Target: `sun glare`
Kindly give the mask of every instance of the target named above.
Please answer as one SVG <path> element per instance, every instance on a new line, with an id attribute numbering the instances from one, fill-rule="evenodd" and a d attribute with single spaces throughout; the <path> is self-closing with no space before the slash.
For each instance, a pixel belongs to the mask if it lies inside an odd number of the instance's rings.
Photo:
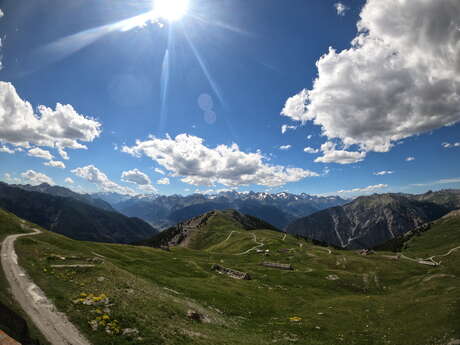
<path id="1" fill-rule="evenodd" d="M 179 20 L 187 13 L 189 2 L 188 0 L 154 0 L 154 8 L 153 12 L 160 17 L 165 19 L 169 21 L 175 21 Z"/>

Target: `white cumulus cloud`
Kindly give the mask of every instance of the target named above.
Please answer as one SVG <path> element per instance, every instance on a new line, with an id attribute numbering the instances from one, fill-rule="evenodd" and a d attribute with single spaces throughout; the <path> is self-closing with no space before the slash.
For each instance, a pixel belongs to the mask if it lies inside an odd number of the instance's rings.
<path id="1" fill-rule="evenodd" d="M 323 152 L 323 156 L 316 158 L 314 162 L 323 163 L 331 163 L 344 164 L 342 165 L 356 163 L 364 160 L 366 156 L 366 152 L 358 152 L 348 151 L 341 149 L 337 149 L 335 143 L 329 142 L 325 142 L 321 147 L 321 151 Z"/>
<path id="2" fill-rule="evenodd" d="M 374 175 L 378 176 L 382 176 L 387 175 L 394 174 L 394 171 L 382 171 L 378 172 L 374 172 Z"/>
<path id="3" fill-rule="evenodd" d="M 132 169 L 134 170 L 124 171 L 122 173 L 122 181 L 134 184 L 144 191 L 155 192 L 156 190 L 151 181 L 149 177 L 144 173 L 137 169 Z"/>
<path id="4" fill-rule="evenodd" d="M 442 146 L 445 148 L 449 148 L 460 147 L 460 142 L 451 143 L 445 142 L 446 143 L 442 143 Z"/>
<path id="5" fill-rule="evenodd" d="M 11 154 L 14 154 L 15 152 L 15 151 L 4 145 L 2 146 L 0 146 L 0 152 Z"/>
<path id="6" fill-rule="evenodd" d="M 348 12 L 349 8 L 350 7 L 348 7 L 342 3 L 338 2 L 334 4 L 334 6 L 336 10 L 338 15 L 341 16 L 345 16 L 347 10 Z"/>
<path id="7" fill-rule="evenodd" d="M 71 171 L 75 175 L 95 184 L 103 191 L 121 193 L 119 194 L 133 195 L 135 194 L 133 190 L 127 187 L 118 184 L 112 181 L 108 178 L 106 174 L 101 171 L 93 165 L 87 165 L 89 166 L 81 167 L 77 168 Z"/>
<path id="8" fill-rule="evenodd" d="M 154 171 L 159 174 L 164 175 L 165 175 L 165 172 L 162 170 L 158 168 L 155 168 Z"/>
<path id="9" fill-rule="evenodd" d="M 30 149 L 27 154 L 29 156 L 43 159 L 47 160 L 51 160 L 54 158 L 52 154 L 48 151 L 37 147 L 36 148 Z"/>
<path id="10" fill-rule="evenodd" d="M 405 160 L 408 162 L 415 161 L 416 158 L 414 157 L 407 157 Z"/>
<path id="11" fill-rule="evenodd" d="M 278 148 L 283 151 L 284 151 L 288 150 L 292 148 L 292 145 L 283 145 Z"/>
<path id="12" fill-rule="evenodd" d="M 312 154 L 318 153 L 319 151 L 319 149 L 315 149 L 311 147 L 305 147 L 304 150 L 304 152 Z"/>
<path id="13" fill-rule="evenodd" d="M 50 185 L 54 185 L 55 184 L 52 178 L 42 173 L 34 171 L 35 170 L 28 170 L 28 171 L 21 173 L 21 177 L 28 183 L 32 185 L 38 185 L 44 183 L 46 183 Z"/>
<path id="14" fill-rule="evenodd" d="M 284 134 L 289 130 L 293 130 L 297 129 L 297 126 L 283 125 L 282 124 L 281 130 L 282 134 Z"/>
<path id="15" fill-rule="evenodd" d="M 317 173 L 299 168 L 285 167 L 277 165 L 271 165 L 264 162 L 265 158 L 260 151 L 253 153 L 243 153 L 235 143 L 230 146 L 222 145 L 212 148 L 205 146 L 202 138 L 185 134 L 180 134 L 173 138 L 169 137 L 162 139 L 151 136 L 148 141 L 137 141 L 133 147 L 123 146 L 122 151 L 138 157 L 145 155 L 155 161 L 175 177 L 182 177 L 183 182 L 194 185 L 212 186 L 218 183 L 227 186 L 240 186 L 253 184 L 267 186 L 280 186 L 290 182 L 296 182 L 307 177 L 318 176 Z"/>
<path id="16" fill-rule="evenodd" d="M 162 185 L 169 185 L 170 183 L 170 182 L 169 178 L 165 177 L 166 178 L 159 179 L 157 182 L 157 184 Z"/>
<path id="17" fill-rule="evenodd" d="M 61 161 L 50 160 L 50 161 L 44 163 L 45 166 L 53 167 L 58 168 L 64 169 L 66 168 L 65 164 Z"/>
<path id="18" fill-rule="evenodd" d="M 38 114 L 36 114 L 30 103 L 21 99 L 17 93 L 15 87 L 10 83 L 0 81 L 0 143 L 7 143 L 28 148 L 32 145 L 57 148 L 65 160 L 67 155 L 64 149 L 68 148 L 73 149 L 86 149 L 87 147 L 80 142 L 91 142 L 99 136 L 101 132 L 101 125 L 98 121 L 77 113 L 71 105 L 65 105 L 57 103 L 55 110 L 42 105 L 37 107 Z"/>
<path id="19" fill-rule="evenodd" d="M 322 128 L 322 134 L 328 138 L 341 140 L 345 146 L 358 145 L 362 151 L 387 152 L 399 140 L 460 122 L 460 38 L 460 1 L 456 0 L 368 0 L 361 13 L 361 19 L 358 23 L 359 32 L 349 49 L 338 52 L 332 48 L 317 61 L 318 75 L 311 90 L 304 90 L 287 100 L 282 115 L 303 123 L 310 121 Z"/>
<path id="20" fill-rule="evenodd" d="M 376 185 L 372 185 L 362 188 L 356 188 L 349 190 L 340 190 L 335 193 L 339 194 L 354 194 L 365 193 L 369 193 L 373 192 L 377 190 L 388 188 L 388 185 L 384 184 L 380 184 Z"/>
<path id="21" fill-rule="evenodd" d="M 70 184 L 74 184 L 74 182 L 72 178 L 68 177 L 65 179 L 65 183 Z"/>

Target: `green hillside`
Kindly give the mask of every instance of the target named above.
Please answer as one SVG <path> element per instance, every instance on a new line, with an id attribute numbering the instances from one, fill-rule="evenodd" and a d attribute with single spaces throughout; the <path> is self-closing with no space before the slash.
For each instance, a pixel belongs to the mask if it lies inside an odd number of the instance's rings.
<path id="1" fill-rule="evenodd" d="M 442 258 L 440 266 L 434 267 L 407 260 L 394 260 L 395 253 L 385 252 L 364 256 L 352 251 L 342 251 L 317 246 L 289 235 L 269 230 L 247 230 L 219 214 L 209 221 L 192 240 L 196 249 L 174 247 L 169 251 L 153 248 L 74 241 L 53 232 L 18 240 L 17 249 L 21 264 L 28 270 L 34 280 L 83 331 L 94 344 L 169 344 L 232 344 L 289 344 L 330 345 L 334 344 L 357 345 L 447 345 L 453 339 L 460 339 L 460 250 Z M 427 232 L 410 240 L 403 255 L 413 258 L 444 254 L 453 247 L 460 246 L 460 217 L 453 217 L 437 223 Z M 211 271 L 213 263 L 250 274 L 252 280 L 239 280 Z M 295 270 L 281 270 L 260 266 L 263 261 L 291 264 Z M 113 333 L 128 329 L 137 329 L 130 335 L 107 334 L 106 329 Z M 55 265 L 76 265 L 89 263 L 95 267 L 51 267 Z M 201 321 L 192 320 L 187 314 L 190 310 L 203 317 Z M 0 233 L 5 228 L 2 223 L 10 223 L 16 220 L 0 218 Z M 255 250 L 269 250 L 268 256 Z M 90 328 L 97 323 L 97 331 Z"/>

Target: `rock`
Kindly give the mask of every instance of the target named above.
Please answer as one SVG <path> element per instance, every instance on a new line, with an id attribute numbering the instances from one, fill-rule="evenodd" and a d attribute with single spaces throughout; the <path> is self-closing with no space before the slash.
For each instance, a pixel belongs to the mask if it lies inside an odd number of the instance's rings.
<path id="1" fill-rule="evenodd" d="M 335 281 L 341 279 L 336 275 L 329 275 L 325 278 L 328 280 Z"/>
<path id="2" fill-rule="evenodd" d="M 138 336 L 139 332 L 138 329 L 134 328 L 126 328 L 122 330 L 122 335 L 129 336 L 134 336 L 132 337 Z"/>
<path id="3" fill-rule="evenodd" d="M 187 317 L 192 320 L 200 322 L 204 322 L 207 318 L 202 314 L 196 311 L 192 310 L 188 310 L 187 313 Z"/>
<path id="4" fill-rule="evenodd" d="M 97 278 L 98 283 L 99 282 L 101 282 L 105 281 L 105 277 L 100 276 L 100 277 Z"/>

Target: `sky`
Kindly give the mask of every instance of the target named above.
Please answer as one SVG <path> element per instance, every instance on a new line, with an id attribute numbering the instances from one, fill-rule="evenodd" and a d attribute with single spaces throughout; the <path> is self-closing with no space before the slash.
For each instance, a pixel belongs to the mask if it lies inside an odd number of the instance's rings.
<path id="1" fill-rule="evenodd" d="M 416 193 L 460 186 L 460 3 L 456 0 L 344 0 L 340 2 L 325 0 L 147 0 L 73 0 L 1 0 L 0 5 L 0 180 L 8 183 L 57 184 L 82 192 L 110 191 L 127 194 L 151 193 L 172 194 L 208 193 L 224 190 L 304 193 L 350 197 L 363 194 L 393 192 Z"/>

